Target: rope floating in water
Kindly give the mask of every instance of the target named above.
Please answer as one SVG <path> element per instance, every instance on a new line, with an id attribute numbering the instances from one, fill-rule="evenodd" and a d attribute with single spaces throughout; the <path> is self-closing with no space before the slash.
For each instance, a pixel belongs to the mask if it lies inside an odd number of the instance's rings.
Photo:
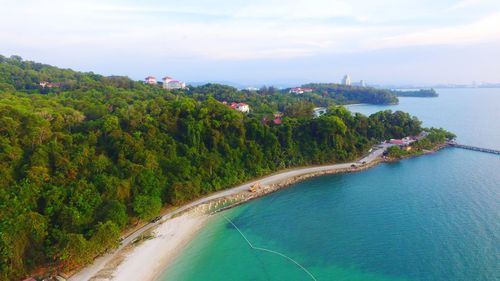
<path id="1" fill-rule="evenodd" d="M 221 214 L 240 234 L 252 249 L 268 252 L 278 255 L 290 261 L 296 265 L 300 268 L 310 276 L 312 280 L 317 281 L 317 279 L 313 276 L 311 272 L 310 272 L 304 267 L 296 261 L 289 257 L 283 254 L 276 251 L 270 250 L 265 248 L 257 247 L 253 246 L 253 245 L 242 232 L 230 219 L 225 216 L 226 215 Z"/>

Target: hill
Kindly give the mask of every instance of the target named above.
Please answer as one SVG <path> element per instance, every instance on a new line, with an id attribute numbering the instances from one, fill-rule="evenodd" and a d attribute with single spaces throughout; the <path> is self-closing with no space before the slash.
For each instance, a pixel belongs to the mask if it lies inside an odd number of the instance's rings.
<path id="1" fill-rule="evenodd" d="M 329 113 L 317 118 L 304 114 L 314 100 L 294 100 L 296 109 L 288 104 L 289 115 L 285 114 L 280 124 L 262 122 L 260 114 L 243 114 L 214 99 L 247 99 L 263 112 L 271 112 L 290 101 L 284 96 L 284 104 L 272 91 L 258 95 L 234 90 L 230 87 L 208 85 L 184 91 L 169 91 L 122 77 L 106 77 L 91 73 L 85 73 L 22 60 L 18 57 L 8 58 L 1 57 L 0 62 L 0 228 L 0 280 L 15 280 L 35 271 L 69 270 L 86 264 L 105 251 L 116 246 L 123 230 L 141 220 L 149 220 L 159 214 L 161 208 L 168 205 L 178 205 L 208 193 L 230 187 L 247 180 L 285 168 L 306 165 L 341 162 L 357 158 L 368 150 L 371 144 L 380 140 L 418 134 L 422 129 L 418 120 L 403 112 L 380 112 L 369 117 L 351 113 L 341 106 L 331 106 Z M 48 89 L 39 84 L 44 81 L 57 84 Z"/>

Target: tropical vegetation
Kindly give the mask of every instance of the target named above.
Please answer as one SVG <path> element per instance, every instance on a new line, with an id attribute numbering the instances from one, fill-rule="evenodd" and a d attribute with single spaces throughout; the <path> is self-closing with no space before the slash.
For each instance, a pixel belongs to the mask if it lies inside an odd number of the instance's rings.
<path id="1" fill-rule="evenodd" d="M 421 89 L 417 90 L 407 90 L 393 91 L 394 95 L 398 96 L 399 97 L 437 97 L 439 96 L 437 92 L 433 89 Z"/>
<path id="2" fill-rule="evenodd" d="M 427 151 L 432 151 L 444 145 L 447 141 L 456 139 L 456 135 L 452 133 L 441 128 L 431 128 L 429 129 L 425 129 L 425 137 L 413 142 L 407 146 L 402 147 L 398 146 L 392 146 L 387 149 L 387 156 L 393 159 L 401 159 L 407 157 L 421 154 Z"/>
<path id="3" fill-rule="evenodd" d="M 209 193 L 236 185 L 249 179 L 289 167 L 348 161 L 361 156 L 377 141 L 419 134 L 422 130 L 420 121 L 406 113 L 386 111 L 367 116 L 351 113 L 343 107 L 334 105 L 336 100 L 328 95 L 304 100 L 294 97 L 280 97 L 273 91 L 251 93 L 220 85 L 208 85 L 187 90 L 169 91 L 122 77 L 106 77 L 92 73 L 85 73 L 22 60 L 18 57 L 0 58 L 0 280 L 16 280 L 37 269 L 54 270 L 71 270 L 87 263 L 100 254 L 116 246 L 123 231 L 135 223 L 152 219 L 166 206 L 178 205 Z M 222 103 L 223 100 L 240 101 L 244 99 L 258 111 L 271 113 L 277 110 L 285 111 L 281 124 L 263 122 L 259 113 L 243 114 Z M 305 113 L 320 100 L 331 105 L 328 113 L 316 119 Z"/>

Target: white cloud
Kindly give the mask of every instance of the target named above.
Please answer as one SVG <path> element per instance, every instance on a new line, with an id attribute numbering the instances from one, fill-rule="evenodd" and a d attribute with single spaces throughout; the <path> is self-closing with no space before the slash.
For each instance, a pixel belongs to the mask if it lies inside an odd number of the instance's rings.
<path id="1" fill-rule="evenodd" d="M 450 7 L 450 10 L 456 10 L 466 8 L 488 2 L 487 0 L 461 0 L 459 1 Z"/>
<path id="2" fill-rule="evenodd" d="M 439 44 L 468 44 L 500 39 L 499 29 L 500 23 L 499 14 L 493 14 L 472 22 L 446 25 L 442 23 L 429 27 L 428 21 L 447 16 L 441 11 L 451 7 L 431 0 L 417 1 L 385 0 L 376 1 L 348 0 L 261 0 L 247 1 L 187 0 L 182 2 L 166 1 L 147 1 L 140 4 L 123 1 L 64 1 L 60 0 L 46 1 L 0 1 L 0 5 L 5 12 L 0 19 L 0 43 L 0 54 L 7 45 L 12 49 L 35 49 L 45 52 L 71 53 L 78 52 L 83 56 L 100 54 L 104 57 L 131 56 L 173 58 L 177 59 L 246 60 L 275 58 L 285 59 L 332 54 L 358 52 L 375 49 Z M 465 0 L 456 4 L 454 8 L 466 5 L 479 5 L 482 0 Z M 402 24 L 407 18 L 419 19 L 415 22 Z"/>
<path id="3" fill-rule="evenodd" d="M 468 24 L 433 29 L 406 34 L 387 37 L 381 41 L 381 45 L 378 47 L 402 47 L 428 45 L 447 44 L 453 44 L 458 45 L 478 43 L 493 41 L 500 41 L 500 35 L 500 13 L 495 13 L 484 18 L 476 22 Z"/>

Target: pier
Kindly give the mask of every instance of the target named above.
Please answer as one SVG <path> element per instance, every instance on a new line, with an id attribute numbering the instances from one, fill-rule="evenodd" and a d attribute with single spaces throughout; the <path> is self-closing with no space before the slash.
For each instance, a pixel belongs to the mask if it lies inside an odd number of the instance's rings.
<path id="1" fill-rule="evenodd" d="M 491 149 L 468 145 L 461 144 L 454 142 L 448 142 L 448 145 L 454 147 L 470 150 L 476 151 L 483 152 L 487 153 L 500 155 L 500 150 Z"/>

